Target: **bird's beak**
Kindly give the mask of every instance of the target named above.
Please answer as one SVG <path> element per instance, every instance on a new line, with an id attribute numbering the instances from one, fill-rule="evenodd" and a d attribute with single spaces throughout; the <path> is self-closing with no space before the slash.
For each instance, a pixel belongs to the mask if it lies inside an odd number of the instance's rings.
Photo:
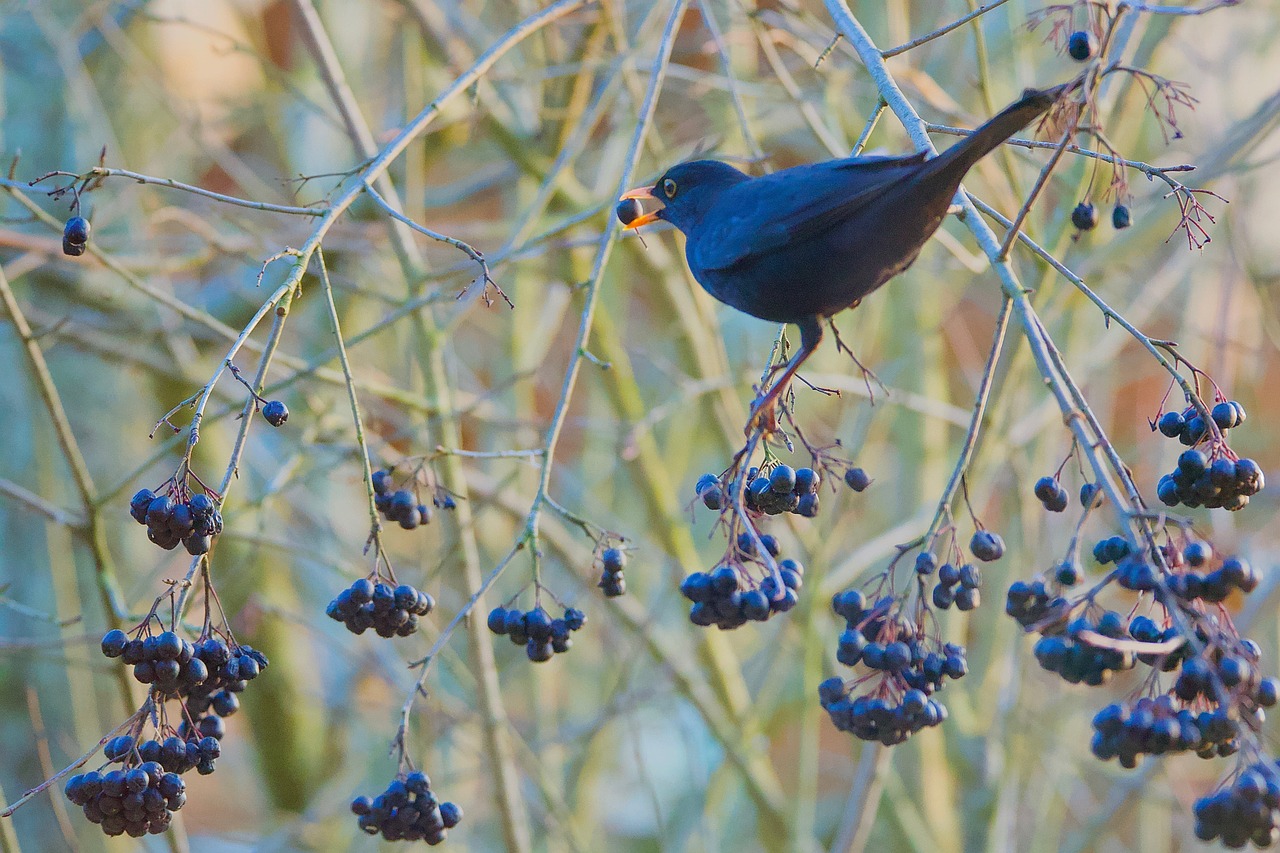
<path id="1" fill-rule="evenodd" d="M 626 200 L 655 199 L 652 186 L 645 186 L 629 190 L 622 194 L 619 200 Z M 658 211 L 653 211 L 640 216 L 623 226 L 623 230 L 633 230 L 659 220 Z"/>

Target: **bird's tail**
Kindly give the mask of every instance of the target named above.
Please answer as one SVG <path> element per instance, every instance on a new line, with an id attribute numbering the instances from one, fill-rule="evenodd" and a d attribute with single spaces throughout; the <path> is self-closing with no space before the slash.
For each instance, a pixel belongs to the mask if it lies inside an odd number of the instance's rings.
<path id="1" fill-rule="evenodd" d="M 1072 84 L 1068 83 L 1044 90 L 1026 89 L 1020 99 L 989 120 L 964 139 L 958 142 L 928 162 L 926 168 L 934 174 L 949 173 L 956 177 L 957 183 L 974 164 L 1050 108 Z"/>

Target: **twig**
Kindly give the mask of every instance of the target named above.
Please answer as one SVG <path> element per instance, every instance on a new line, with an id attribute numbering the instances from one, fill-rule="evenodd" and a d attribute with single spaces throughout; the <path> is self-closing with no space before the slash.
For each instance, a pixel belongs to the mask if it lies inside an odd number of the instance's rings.
<path id="1" fill-rule="evenodd" d="M 488 264 L 483 254 L 465 242 L 425 227 L 418 224 L 396 209 L 383 198 L 371 184 L 367 183 L 365 188 L 370 197 L 392 217 L 416 231 L 435 240 L 448 244 L 460 250 L 479 265 L 481 273 L 479 277 L 483 288 L 482 295 L 488 306 L 493 303 L 488 294 L 488 289 L 491 285 L 510 307 L 515 307 L 505 292 L 491 277 Z M 459 299 L 465 293 L 465 289 L 458 295 Z"/>
<path id="2" fill-rule="evenodd" d="M 106 743 L 120 732 L 128 729 L 148 714 L 153 706 L 153 700 L 149 696 L 140 708 L 101 739 L 94 747 L 71 764 L 26 792 L 20 797 L 0 811 L 0 818 L 8 818 L 27 802 L 35 796 L 54 785 L 66 776 L 85 764 L 106 745 Z"/>
<path id="3" fill-rule="evenodd" d="M 1239 4 L 1242 0 L 1216 0 L 1200 7 L 1185 7 L 1149 4 L 1122 0 L 1117 5 L 1117 12 L 1128 10 L 1152 14 L 1179 16 L 1196 16 L 1205 14 L 1221 8 L 1231 7 Z"/>
<path id="4" fill-rule="evenodd" d="M 1079 290 L 1102 311 L 1105 322 L 1114 321 L 1139 342 L 1173 378 L 1182 390 L 1185 396 L 1207 423 L 1213 423 L 1210 411 L 1197 392 L 1194 386 L 1178 371 L 1176 363 L 1165 356 L 1160 347 L 1161 343 L 1147 336 L 1105 301 L 1079 277 L 1026 234 L 1021 232 L 1018 236 L 1019 241 L 1052 267 Z M 1007 218 L 978 198 L 969 196 L 976 208 L 1007 227 L 1011 224 Z"/>
<path id="5" fill-rule="evenodd" d="M 1068 153 L 1102 161 L 1106 163 L 1135 169 L 1148 175 L 1166 181 L 1172 189 L 1183 185 L 1166 177 L 1168 173 L 1190 172 L 1195 170 L 1196 166 L 1187 164 L 1163 167 L 1100 152 L 1074 144 L 1069 144 L 1063 148 Z M 1011 137 L 1003 144 L 1030 149 L 1055 149 L 1062 147 L 1060 143 Z M 961 136 L 971 135 L 973 131 L 967 129 L 938 124 L 926 123 L 925 127 L 929 133 L 938 133 Z"/>
<path id="6" fill-rule="evenodd" d="M 896 47 L 880 52 L 882 57 L 886 59 L 903 53 L 946 34 L 962 26 L 972 20 L 1004 4 L 1008 0 L 993 0 L 962 17 L 932 32 L 928 33 Z"/>
<path id="7" fill-rule="evenodd" d="M 1047 183 L 1050 176 L 1060 160 L 1076 129 L 1073 122 L 1064 132 L 1052 156 L 1041 170 L 1036 182 L 1020 207 L 1011 224 L 999 251 L 998 257 L 1002 259 L 1007 257 L 1012 243 L 1022 231 L 1022 225 L 1032 206 Z"/>
<path id="8" fill-rule="evenodd" d="M 155 185 L 190 193 L 222 203 L 260 211 L 313 217 L 325 215 L 326 209 L 325 205 L 305 206 L 282 205 L 239 198 L 208 190 L 168 178 L 154 177 L 123 169 L 102 167 L 95 167 L 78 176 L 78 180 L 94 181 L 110 177 L 119 177 L 131 180 L 138 184 Z"/>

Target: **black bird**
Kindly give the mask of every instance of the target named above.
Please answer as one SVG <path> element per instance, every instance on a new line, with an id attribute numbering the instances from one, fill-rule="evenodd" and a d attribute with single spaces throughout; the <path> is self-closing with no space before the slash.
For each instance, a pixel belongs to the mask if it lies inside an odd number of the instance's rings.
<path id="1" fill-rule="evenodd" d="M 927 160 L 925 151 L 901 157 L 855 157 L 805 165 L 754 178 L 725 163 L 705 159 L 672 166 L 653 186 L 627 191 L 621 199 L 654 198 L 665 205 L 660 209 L 634 218 L 634 210 L 623 221 L 629 230 L 657 220 L 667 220 L 686 235 L 686 258 L 693 275 L 707 292 L 722 302 L 759 319 L 799 325 L 802 345 L 767 392 L 753 406 L 752 426 L 764 415 L 768 426 L 773 426 L 772 408 L 792 377 L 821 341 L 823 320 L 855 304 L 909 266 L 941 223 L 966 173 L 975 163 L 1045 111 L 1067 90 L 1071 83 L 1046 90 L 1025 90 L 1023 97 L 938 156 Z"/>

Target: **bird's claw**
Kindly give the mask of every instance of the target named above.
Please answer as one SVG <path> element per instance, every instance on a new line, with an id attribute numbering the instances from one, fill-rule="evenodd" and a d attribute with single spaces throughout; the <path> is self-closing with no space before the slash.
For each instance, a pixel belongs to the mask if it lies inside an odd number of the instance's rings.
<path id="1" fill-rule="evenodd" d="M 776 394 L 768 393 L 752 401 L 744 434 L 749 437 L 758 431 L 766 435 L 776 432 L 778 428 L 777 413 L 776 409 L 777 399 Z"/>

